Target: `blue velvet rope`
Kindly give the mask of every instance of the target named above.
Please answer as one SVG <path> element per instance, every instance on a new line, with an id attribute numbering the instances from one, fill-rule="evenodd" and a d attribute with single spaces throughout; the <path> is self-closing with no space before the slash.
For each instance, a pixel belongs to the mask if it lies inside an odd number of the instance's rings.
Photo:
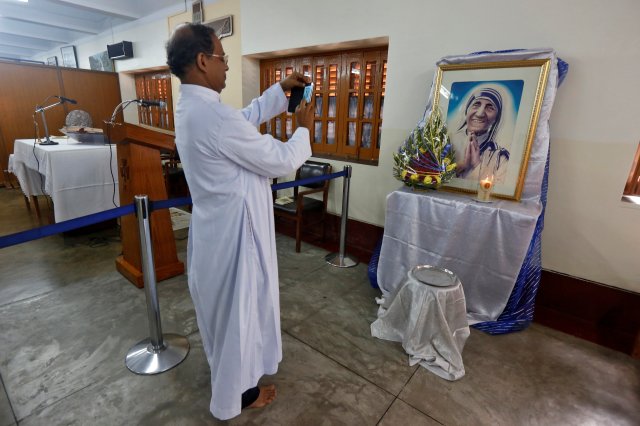
<path id="1" fill-rule="evenodd" d="M 102 222 L 129 214 L 134 213 L 135 209 L 133 203 L 128 205 L 92 214 L 69 220 L 0 237 L 0 249 L 53 235 Z M 335 173 L 272 185 L 272 190 L 274 191 L 296 186 L 304 186 L 310 184 L 340 177 L 347 175 L 347 170 Z M 151 211 L 192 204 L 191 196 L 171 199 L 154 201 L 149 201 L 149 210 Z"/>
<path id="2" fill-rule="evenodd" d="M 299 186 L 305 186 L 309 184 L 320 182 L 325 180 L 334 179 L 342 176 L 346 176 L 347 173 L 344 169 L 343 171 L 319 176 L 296 180 L 294 181 L 280 183 L 272 185 L 272 191 L 275 191 L 292 187 Z"/>
<path id="3" fill-rule="evenodd" d="M 149 201 L 149 210 L 151 211 L 169 208 L 172 207 L 188 205 L 192 204 L 192 200 L 191 197 L 182 197 L 180 198 L 176 198 L 164 200 L 153 201 Z"/>
<path id="4" fill-rule="evenodd" d="M 28 230 L 0 237 L 0 249 L 64 232 L 123 216 L 134 212 L 134 207 L 132 203 L 128 205 L 101 212 L 88 215 L 54 224 Z"/>

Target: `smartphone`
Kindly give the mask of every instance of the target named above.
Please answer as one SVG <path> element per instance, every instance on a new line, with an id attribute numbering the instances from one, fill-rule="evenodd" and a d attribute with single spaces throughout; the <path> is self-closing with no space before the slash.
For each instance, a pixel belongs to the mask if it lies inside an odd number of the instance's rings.
<path id="1" fill-rule="evenodd" d="M 289 99 L 288 112 L 293 113 L 304 97 L 307 103 L 311 102 L 311 97 L 313 90 L 313 83 L 307 83 L 304 88 L 302 87 L 292 87 L 290 97 Z"/>

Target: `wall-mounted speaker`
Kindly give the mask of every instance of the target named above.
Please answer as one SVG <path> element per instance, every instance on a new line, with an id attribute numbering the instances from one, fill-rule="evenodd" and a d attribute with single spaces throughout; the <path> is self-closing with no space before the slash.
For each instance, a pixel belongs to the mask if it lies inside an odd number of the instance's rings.
<path id="1" fill-rule="evenodd" d="M 132 42 L 128 41 L 124 41 L 115 44 L 107 45 L 107 49 L 109 58 L 114 60 L 121 59 L 132 58 L 133 56 Z"/>

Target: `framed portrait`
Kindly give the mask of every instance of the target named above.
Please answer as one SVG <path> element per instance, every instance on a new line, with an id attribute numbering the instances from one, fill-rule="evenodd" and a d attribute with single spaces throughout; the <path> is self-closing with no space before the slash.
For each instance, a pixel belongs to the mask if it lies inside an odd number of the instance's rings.
<path id="1" fill-rule="evenodd" d="M 58 66 L 58 63 L 57 56 L 47 57 L 47 65 L 54 66 Z"/>
<path id="2" fill-rule="evenodd" d="M 77 68 L 78 66 L 76 57 L 75 46 L 66 46 L 61 48 L 62 62 L 64 67 Z"/>
<path id="3" fill-rule="evenodd" d="M 534 139 L 550 66 L 549 59 L 439 65 L 436 76 L 432 107 L 441 109 L 454 152 L 456 165 L 456 176 L 443 187 L 459 191 L 476 193 L 480 179 L 490 178 L 494 183 L 493 194 L 501 198 L 519 200 L 524 183 L 530 151 Z"/>

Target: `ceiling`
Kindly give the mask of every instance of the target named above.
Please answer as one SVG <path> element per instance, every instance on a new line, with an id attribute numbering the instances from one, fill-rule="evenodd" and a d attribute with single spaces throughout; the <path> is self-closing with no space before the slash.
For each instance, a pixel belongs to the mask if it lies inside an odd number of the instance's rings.
<path id="1" fill-rule="evenodd" d="M 112 31 L 115 27 L 154 15 L 163 13 L 167 16 L 178 11 L 186 10 L 187 0 L 18 0 L 0 0 L 0 57 L 27 60 L 59 47 L 73 44 L 77 41 L 108 31 Z"/>

